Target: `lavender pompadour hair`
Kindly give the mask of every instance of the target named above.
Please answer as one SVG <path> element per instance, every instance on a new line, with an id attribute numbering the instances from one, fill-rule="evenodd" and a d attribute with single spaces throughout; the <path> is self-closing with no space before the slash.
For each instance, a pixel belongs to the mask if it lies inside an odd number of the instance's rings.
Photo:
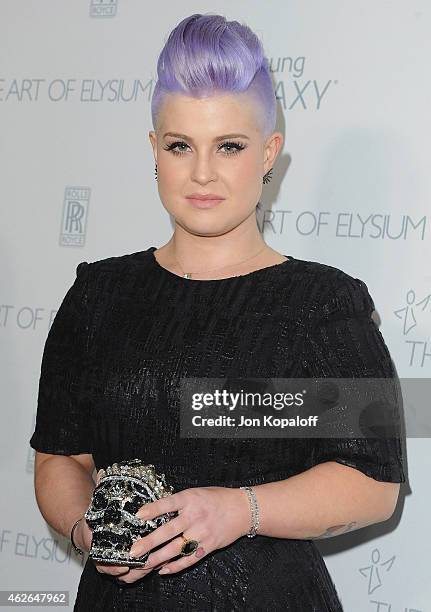
<path id="1" fill-rule="evenodd" d="M 221 15 L 196 13 L 182 20 L 171 32 L 160 54 L 157 65 L 157 79 L 151 102 L 152 123 L 155 130 L 158 114 L 167 94 L 181 93 L 188 96 L 199 98 L 220 94 L 248 93 L 257 104 L 258 123 L 265 139 L 274 131 L 276 122 L 276 100 L 268 65 L 260 40 L 249 27 L 236 21 L 228 21 Z"/>

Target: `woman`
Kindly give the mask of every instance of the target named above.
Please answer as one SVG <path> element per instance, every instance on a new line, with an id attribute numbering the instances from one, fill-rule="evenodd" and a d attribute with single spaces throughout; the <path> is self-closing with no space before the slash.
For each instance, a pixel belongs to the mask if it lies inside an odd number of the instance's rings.
<path id="1" fill-rule="evenodd" d="M 220 16 L 195 14 L 181 21 L 170 35 L 158 61 L 158 80 L 152 102 L 154 132 L 150 132 L 161 202 L 175 220 L 174 234 L 164 246 L 78 265 L 76 280 L 65 297 L 50 330 L 44 350 L 39 387 L 37 424 L 30 443 L 36 451 L 36 495 L 43 517 L 60 533 L 71 536 L 78 549 L 89 551 L 93 534 L 82 518 L 94 488 L 93 472 L 117 461 L 139 457 L 164 472 L 176 491 L 173 495 L 143 507 L 136 513 L 146 520 L 175 509 L 179 515 L 132 545 L 136 556 L 153 549 L 143 569 L 97 564 L 87 559 L 79 586 L 74 610 L 247 610 L 338 611 L 343 609 L 327 568 L 313 541 L 389 519 L 394 510 L 404 473 L 400 439 L 275 438 L 205 439 L 179 437 L 179 388 L 182 377 L 395 377 L 388 350 L 370 315 L 375 306 L 364 282 L 335 267 L 282 255 L 264 243 L 256 223 L 256 206 L 282 145 L 282 135 L 275 131 L 275 97 L 261 43 L 248 27 Z M 194 554 L 178 556 L 186 539 L 198 542 Z"/>

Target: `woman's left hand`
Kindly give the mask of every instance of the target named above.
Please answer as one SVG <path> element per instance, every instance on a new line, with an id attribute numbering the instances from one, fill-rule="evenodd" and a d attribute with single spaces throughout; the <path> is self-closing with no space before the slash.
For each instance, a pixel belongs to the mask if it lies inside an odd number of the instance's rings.
<path id="1" fill-rule="evenodd" d="M 144 505 L 135 513 L 138 518 L 148 520 L 169 512 L 177 511 L 178 515 L 134 543 L 129 554 L 136 557 L 140 556 L 165 542 L 170 541 L 149 556 L 144 568 L 133 568 L 116 581 L 129 583 L 139 579 L 161 564 L 165 563 L 160 573 L 173 573 L 191 566 L 208 553 L 226 546 L 247 533 L 250 527 L 250 508 L 248 498 L 245 491 L 237 488 L 211 486 L 186 489 Z M 184 540 L 179 534 L 190 540 L 198 540 L 198 547 L 194 553 L 169 562 L 173 557 L 179 556 Z"/>

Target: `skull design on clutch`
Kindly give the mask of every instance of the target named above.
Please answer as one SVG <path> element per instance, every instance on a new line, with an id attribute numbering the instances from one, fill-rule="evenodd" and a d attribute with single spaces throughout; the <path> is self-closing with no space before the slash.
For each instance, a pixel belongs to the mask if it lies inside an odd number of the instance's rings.
<path id="1" fill-rule="evenodd" d="M 85 518 L 93 533 L 91 548 L 88 555 L 93 561 L 117 565 L 127 565 L 131 567 L 143 567 L 151 551 L 148 551 L 140 557 L 131 559 L 129 555 L 130 549 L 135 541 L 177 516 L 177 512 L 170 512 L 148 520 L 141 519 L 135 516 L 138 509 L 143 505 L 164 497 L 173 493 L 173 487 L 166 484 L 165 474 L 157 474 L 153 464 L 145 464 L 139 459 L 135 459 L 112 464 L 100 472 L 100 480 L 93 493 L 90 505 L 85 514 Z"/>

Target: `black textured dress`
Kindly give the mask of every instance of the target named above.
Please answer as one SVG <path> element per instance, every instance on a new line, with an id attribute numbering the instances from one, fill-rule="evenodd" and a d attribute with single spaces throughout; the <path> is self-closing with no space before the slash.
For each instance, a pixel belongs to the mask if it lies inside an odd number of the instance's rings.
<path id="1" fill-rule="evenodd" d="M 49 332 L 42 359 L 36 428 L 29 445 L 42 452 L 63 455 L 92 453 L 97 470 L 119 460 L 140 457 L 168 476 L 176 491 L 192 487 L 256 485 L 288 478 L 330 459 L 353 467 L 378 480 L 397 482 L 406 481 L 401 439 L 298 439 L 286 438 L 200 439 L 179 437 L 178 387 L 181 377 L 379 377 L 396 376 L 387 347 L 370 315 L 375 306 L 364 282 L 330 265 L 295 258 L 240 276 L 217 280 L 195 280 L 182 278 L 162 267 L 154 257 L 155 246 L 144 251 L 78 265 L 76 279 L 65 296 Z M 257 536 L 251 539 L 245 536 L 197 561 L 192 567 L 170 575 L 159 575 L 155 570 L 134 584 L 121 586 L 87 560 L 81 576 L 74 611 L 244 611 L 338 612 L 343 610 L 333 582 L 314 541 Z"/>

